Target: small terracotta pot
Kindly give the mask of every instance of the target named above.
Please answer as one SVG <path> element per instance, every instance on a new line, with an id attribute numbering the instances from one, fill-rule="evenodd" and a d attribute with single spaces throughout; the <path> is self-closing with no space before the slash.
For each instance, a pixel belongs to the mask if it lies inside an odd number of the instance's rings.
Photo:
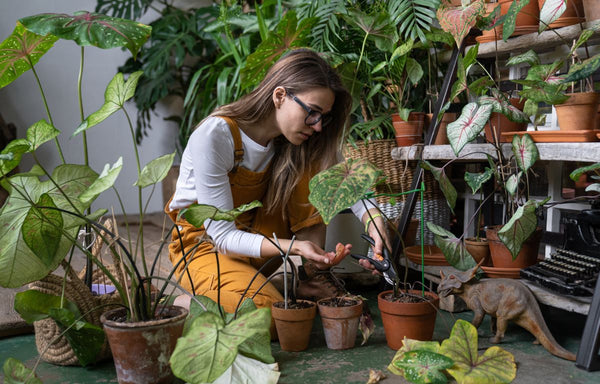
<path id="1" fill-rule="evenodd" d="M 447 137 L 447 133 L 446 128 L 448 124 L 454 122 L 457 118 L 457 114 L 448 112 L 443 114 L 438 130 L 436 137 L 432 144 L 435 145 L 446 145 L 450 143 Z M 425 121 L 426 127 L 429 129 L 431 121 L 433 114 L 427 114 Z"/>
<path id="2" fill-rule="evenodd" d="M 467 250 L 478 264 L 481 260 L 485 260 L 482 265 L 488 265 L 490 260 L 489 256 L 490 252 L 489 245 L 486 238 L 481 238 L 478 240 L 475 238 L 466 238 L 465 241 L 465 246 Z"/>
<path id="3" fill-rule="evenodd" d="M 585 20 L 584 13 L 584 9 L 582 0 L 570 0 L 566 3 L 567 7 L 561 16 L 549 25 L 549 28 L 559 28 L 567 26 L 576 24 Z M 546 0 L 538 0 L 538 5 L 540 11 L 546 1 Z"/>
<path id="4" fill-rule="evenodd" d="M 521 10 L 516 17 L 515 30 L 511 36 L 516 36 L 535 32 L 538 30 L 539 18 L 539 9 L 537 1 L 532 0 L 525 6 Z M 500 0 L 499 2 L 501 6 L 501 15 L 506 15 L 513 1 L 514 0 Z"/>
<path id="5" fill-rule="evenodd" d="M 378 306 L 381 313 L 382 320 L 388 346 L 392 349 L 397 350 L 402 347 L 404 338 L 407 338 L 426 341 L 432 339 L 439 302 L 439 297 L 435 294 L 431 292 L 425 292 L 425 295 L 430 299 L 429 301 L 414 303 L 406 303 L 389 301 L 385 298 L 394 292 L 391 290 L 381 292 L 378 296 Z M 409 293 L 416 295 L 421 295 L 421 291 L 417 290 L 410 290 Z"/>
<path id="6" fill-rule="evenodd" d="M 272 314 L 275 324 L 281 349 L 287 351 L 302 351 L 307 349 L 309 342 L 314 319 L 316 314 L 316 303 L 306 300 L 297 300 L 300 302 L 309 303 L 308 308 L 288 309 L 283 308 L 283 302 L 274 303 L 271 307 Z"/>
<path id="7" fill-rule="evenodd" d="M 586 21 L 590 22 L 593 21 L 600 19 L 600 3 L 596 0 L 583 0 L 584 11 L 585 15 Z"/>
<path id="8" fill-rule="evenodd" d="M 560 130 L 592 130 L 596 128 L 596 117 L 598 113 L 598 107 L 600 99 L 600 93 L 592 92 L 585 92 L 581 93 L 576 93 L 568 94 L 569 98 L 565 103 L 555 105 L 558 122 Z"/>
<path id="9" fill-rule="evenodd" d="M 424 122 L 425 118 L 425 113 L 423 112 L 410 112 L 409 116 L 408 121 L 417 121 Z M 390 116 L 392 117 L 392 122 L 393 122 L 406 121 L 402 119 L 398 113 L 394 113 Z"/>
<path id="10" fill-rule="evenodd" d="M 493 266 L 499 268 L 524 268 L 537 263 L 538 251 L 542 233 L 542 229 L 538 227 L 534 233 L 524 242 L 521 249 L 516 258 L 513 260 L 512 255 L 507 247 L 500 240 L 498 236 L 498 231 L 503 227 L 499 224 L 498 226 L 486 227 L 486 237 L 489 244 L 491 261 Z"/>
<path id="11" fill-rule="evenodd" d="M 349 349 L 354 347 L 360 318 L 363 310 L 363 301 L 347 299 L 349 301 L 355 301 L 355 304 L 348 306 L 340 306 L 336 307 L 324 304 L 333 298 L 327 299 L 322 299 L 317 302 L 321 319 L 323 326 L 326 343 L 329 349 L 338 350 Z"/>
<path id="12" fill-rule="evenodd" d="M 404 121 L 393 121 L 392 123 L 394 128 L 396 132 L 396 142 L 397 146 L 408 146 L 422 142 L 423 121 L 414 120 L 406 122 Z"/>
<path id="13" fill-rule="evenodd" d="M 175 347 L 177 340 L 182 334 L 185 320 L 189 311 L 183 307 L 171 306 L 166 308 L 164 312 L 167 318 L 143 322 L 126 322 L 119 320 L 126 317 L 126 308 L 119 308 L 103 313 L 100 319 L 109 342 L 116 368 L 118 382 L 122 384 L 161 383 L 171 383 L 174 378 L 169 363 L 169 359 Z"/>
<path id="14" fill-rule="evenodd" d="M 504 132 L 525 131 L 527 128 L 528 123 L 517 123 L 510 120 L 502 114 L 493 112 L 490 116 L 490 118 L 484 129 L 485 138 L 490 142 L 495 143 L 491 126 L 495 127 L 495 132 L 499 142 L 506 141 L 511 141 L 508 139 L 503 139 L 501 134 Z M 510 104 L 522 111 L 524 107 L 525 101 L 518 98 L 509 98 Z"/>

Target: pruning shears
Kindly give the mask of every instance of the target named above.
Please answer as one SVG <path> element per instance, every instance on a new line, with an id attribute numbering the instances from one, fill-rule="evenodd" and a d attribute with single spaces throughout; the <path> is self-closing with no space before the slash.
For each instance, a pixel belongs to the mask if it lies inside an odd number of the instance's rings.
<path id="1" fill-rule="evenodd" d="M 378 255 L 374 255 L 374 257 L 370 257 L 366 255 L 351 254 L 352 257 L 357 260 L 363 259 L 367 260 L 374 266 L 376 270 L 382 273 L 385 279 L 389 284 L 393 285 L 395 284 L 396 274 L 394 270 L 391 266 L 389 251 L 384 246 L 382 255 L 378 257 Z M 365 234 L 361 234 L 361 237 L 368 242 L 371 246 L 375 246 L 375 241 L 369 235 Z"/>

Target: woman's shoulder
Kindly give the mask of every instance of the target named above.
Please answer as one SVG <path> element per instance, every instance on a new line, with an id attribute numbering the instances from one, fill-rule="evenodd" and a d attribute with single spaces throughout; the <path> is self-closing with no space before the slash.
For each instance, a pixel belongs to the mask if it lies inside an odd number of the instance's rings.
<path id="1" fill-rule="evenodd" d="M 206 144 L 218 142 L 229 142 L 233 143 L 232 137 L 228 123 L 222 118 L 214 116 L 209 116 L 200 123 L 197 126 L 190 137 L 190 140 L 196 141 L 200 140 Z"/>

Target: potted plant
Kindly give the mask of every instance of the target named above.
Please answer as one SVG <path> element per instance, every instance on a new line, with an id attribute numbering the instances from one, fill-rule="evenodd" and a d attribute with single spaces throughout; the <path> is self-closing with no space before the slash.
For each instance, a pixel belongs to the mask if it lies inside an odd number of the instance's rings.
<path id="1" fill-rule="evenodd" d="M 140 227 L 138 238 L 140 246 L 126 245 L 110 230 L 97 221 L 107 210 L 100 209 L 92 213 L 86 211 L 97 196 L 111 188 L 122 167 L 121 160 L 108 164 L 99 175 L 87 165 L 67 163 L 57 138 L 60 133 L 53 125 L 49 109 L 48 122 L 42 119 L 28 129 L 26 138 L 11 141 L 0 153 L 0 172 L 3 184 L 9 191 L 8 201 L 2 209 L 0 236 L 9 241 L 0 256 L 3 266 L 0 281 L 3 286 L 16 287 L 47 277 L 59 264 L 69 268 L 68 259 L 74 249 L 79 249 L 111 282 L 126 310 L 120 315 L 110 312 L 103 314 L 107 327 L 114 325 L 121 329 L 139 326 L 144 330 L 157 323 L 177 323 L 171 333 L 175 341 L 181 335 L 187 310 L 165 305 L 161 300 L 167 287 L 177 284 L 168 277 L 157 276 L 151 263 L 157 260 L 143 253 L 143 231 L 144 203 L 142 199 L 142 188 L 153 186 L 165 176 L 175 154 L 166 155 L 152 161 L 142 168 L 137 155 Z M 272 362 L 269 340 L 269 309 L 256 309 L 249 300 L 237 313 L 227 317 L 217 305 L 202 304 L 203 299 L 194 298 L 204 314 L 194 317 L 167 364 L 175 342 L 166 340 L 161 347 L 144 348 L 135 357 L 139 367 L 148 366 L 140 363 L 154 349 L 159 360 L 149 364 L 160 371 L 151 374 L 141 373 L 142 382 L 156 382 L 172 376 L 171 366 L 177 376 L 187 380 L 192 375 L 217 378 L 237 359 L 238 353 L 222 355 L 217 349 L 217 340 L 235 350 L 266 363 Z M 35 72 L 34 65 L 51 47 L 58 38 L 73 40 L 82 46 L 91 45 L 103 48 L 125 46 L 135 54 L 150 32 L 147 26 L 126 20 L 87 12 L 79 12 L 72 16 L 61 14 L 42 14 L 21 19 L 14 31 L 0 46 L 2 68 L 1 85 L 5 86 L 30 69 Z M 59 290 L 54 296 L 28 290 L 17 298 L 15 305 L 20 308 L 22 316 L 31 321 L 51 317 L 60 327 L 59 337 L 65 336 L 82 365 L 94 363 L 106 337 L 99 325 L 84 322 L 88 313 L 72 303 Z M 110 82 L 105 93 L 105 103 L 100 109 L 86 117 L 81 114 L 82 123 L 74 134 L 81 135 L 114 113 L 124 109 L 125 102 L 133 96 L 141 72 L 134 72 L 126 81 L 120 72 Z M 17 166 L 24 155 L 30 154 L 37 160 L 36 152 L 42 146 L 53 139 L 64 163 L 49 171 L 40 161 L 30 171 L 7 177 L 8 173 Z M 107 244 L 116 262 L 116 272 L 88 248 L 90 242 L 82 243 L 77 236 L 79 228 L 88 225 L 88 232 Z M 232 220 L 245 209 L 251 209 L 257 205 L 250 205 L 231 212 L 220 212 L 215 209 L 191 208 L 187 214 L 194 215 L 201 220 L 219 215 L 220 219 Z M 6 362 L 5 372 L 12 372 L 26 381 L 35 374 L 15 359 Z M 211 333 L 216 337 L 198 344 L 197 333 Z M 224 335 L 234 329 L 244 336 L 227 339 Z M 185 370 L 189 365 L 207 367 L 190 373 Z M 134 139 L 134 128 L 130 123 L 129 129 Z M 62 284 L 72 284 L 66 276 Z M 161 281 L 159 290 L 152 285 Z M 96 306 L 91 311 L 104 311 Z M 113 354 L 119 349 L 113 344 Z M 131 353 L 132 344 L 126 348 Z M 212 363 L 218 357 L 219 364 Z"/>
<path id="2" fill-rule="evenodd" d="M 324 331 L 327 347 L 336 350 L 348 349 L 354 347 L 360 318 L 363 313 L 363 300 L 356 296 L 352 295 L 346 295 L 344 296 L 321 299 L 317 303 Z"/>

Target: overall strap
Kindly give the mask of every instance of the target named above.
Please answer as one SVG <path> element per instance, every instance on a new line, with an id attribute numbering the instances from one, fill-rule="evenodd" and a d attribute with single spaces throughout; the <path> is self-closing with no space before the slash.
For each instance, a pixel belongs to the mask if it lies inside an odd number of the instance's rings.
<path id="1" fill-rule="evenodd" d="M 223 119 L 227 122 L 230 129 L 233 139 L 234 143 L 234 166 L 231 172 L 235 172 L 241 163 L 243 159 L 244 151 L 243 149 L 241 135 L 237 124 L 232 118 L 225 116 L 218 116 Z"/>

